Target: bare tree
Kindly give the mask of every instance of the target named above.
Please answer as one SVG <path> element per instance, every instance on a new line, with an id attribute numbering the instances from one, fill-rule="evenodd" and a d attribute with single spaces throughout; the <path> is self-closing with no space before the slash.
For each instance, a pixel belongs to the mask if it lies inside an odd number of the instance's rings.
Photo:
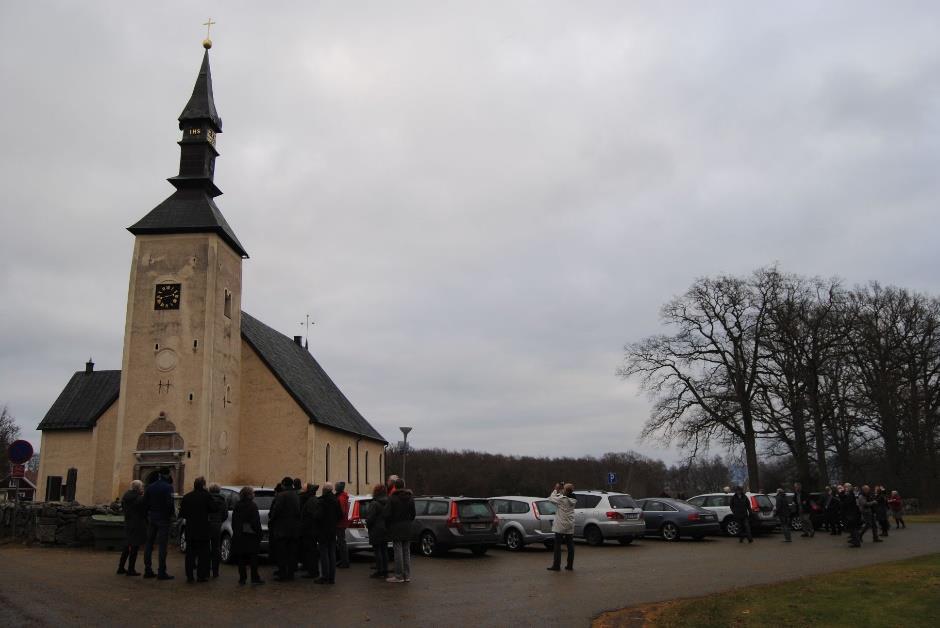
<path id="1" fill-rule="evenodd" d="M 625 347 L 625 363 L 617 372 L 622 378 L 639 377 L 643 386 L 655 400 L 651 415 L 644 428 L 644 436 L 658 435 L 668 441 L 676 440 L 694 453 L 716 439 L 724 443 L 743 445 L 750 487 L 756 488 L 760 485 L 756 440 L 758 430 L 756 410 L 760 384 L 760 366 L 770 307 L 775 303 L 781 277 L 774 266 L 757 271 L 747 278 L 726 276 L 698 279 L 687 292 L 664 306 L 661 313 L 662 322 L 674 332 L 670 335 L 657 335 Z"/>
<path id="2" fill-rule="evenodd" d="M 15 419 L 9 411 L 7 405 L 3 405 L 0 409 L 0 473 L 6 473 L 9 464 L 9 460 L 7 450 L 10 444 L 18 438 L 20 431 Z"/>

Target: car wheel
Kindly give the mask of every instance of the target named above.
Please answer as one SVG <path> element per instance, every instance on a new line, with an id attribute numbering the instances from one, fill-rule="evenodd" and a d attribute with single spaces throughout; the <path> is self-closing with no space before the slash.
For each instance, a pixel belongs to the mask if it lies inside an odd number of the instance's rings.
<path id="1" fill-rule="evenodd" d="M 604 542 L 604 538 L 600 529 L 596 526 L 592 525 L 585 529 L 584 536 L 587 543 L 592 546 L 601 546 Z"/>
<path id="2" fill-rule="evenodd" d="M 436 539 L 433 533 L 429 531 L 424 531 L 419 538 L 419 550 L 422 555 L 428 557 L 436 555 L 438 552 Z"/>
<path id="3" fill-rule="evenodd" d="M 185 528 L 181 528 L 179 535 L 179 539 L 178 543 L 179 549 L 181 553 L 185 553 L 186 549 L 186 539 Z"/>
<path id="4" fill-rule="evenodd" d="M 478 556 L 482 556 L 486 554 L 488 550 L 488 546 L 481 545 L 471 547 L 471 551 L 473 555 Z"/>
<path id="5" fill-rule="evenodd" d="M 624 545 L 624 546 L 629 545 L 633 542 L 634 538 L 635 537 L 629 536 L 627 537 L 622 537 L 618 538 L 618 540 L 619 544 Z"/>
<path id="6" fill-rule="evenodd" d="M 740 531 L 740 525 L 735 519 L 730 518 L 725 521 L 724 526 L 725 533 L 729 536 L 734 537 L 739 535 Z"/>
<path id="7" fill-rule="evenodd" d="M 679 531 L 677 527 L 674 523 L 670 522 L 666 522 L 662 527 L 660 532 L 663 540 L 668 541 L 675 541 L 679 540 Z"/>
<path id="8" fill-rule="evenodd" d="M 790 524 L 791 530 L 796 531 L 802 531 L 803 527 L 803 522 L 799 517 L 795 517 L 790 520 Z"/>
<path id="9" fill-rule="evenodd" d="M 510 528 L 505 535 L 505 544 L 507 549 L 511 551 L 518 551 L 524 548 L 524 543 L 523 538 L 519 531 L 514 528 Z"/>
<path id="10" fill-rule="evenodd" d="M 228 534 L 224 534 L 221 539 L 220 548 L 220 554 L 221 562 L 227 564 L 231 564 L 233 558 L 231 549 L 232 539 Z"/>

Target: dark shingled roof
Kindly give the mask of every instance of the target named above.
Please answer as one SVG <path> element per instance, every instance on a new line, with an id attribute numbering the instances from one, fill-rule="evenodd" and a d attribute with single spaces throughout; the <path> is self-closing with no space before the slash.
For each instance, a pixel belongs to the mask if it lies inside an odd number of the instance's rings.
<path id="1" fill-rule="evenodd" d="M 118 398 L 121 378 L 121 370 L 106 370 L 89 372 L 83 371 L 75 373 L 38 426 L 39 430 L 92 429 L 100 417 Z"/>
<path id="2" fill-rule="evenodd" d="M 132 234 L 139 235 L 177 233 L 202 233 L 209 232 L 216 233 L 242 257 L 247 259 L 248 255 L 212 198 L 202 190 L 194 189 L 179 189 L 128 229 Z"/>
<path id="3" fill-rule="evenodd" d="M 241 334 L 257 353 L 288 392 L 308 415 L 311 422 L 383 442 L 387 442 L 354 407 L 309 352 L 288 337 L 267 326 L 247 313 L 242 312 Z"/>
<path id="4" fill-rule="evenodd" d="M 222 121 L 216 110 L 213 93 L 208 51 L 206 49 L 199 73 L 197 77 L 191 97 L 184 108 L 178 119 L 182 131 L 184 121 L 193 120 L 210 120 L 218 133 L 222 131 Z"/>

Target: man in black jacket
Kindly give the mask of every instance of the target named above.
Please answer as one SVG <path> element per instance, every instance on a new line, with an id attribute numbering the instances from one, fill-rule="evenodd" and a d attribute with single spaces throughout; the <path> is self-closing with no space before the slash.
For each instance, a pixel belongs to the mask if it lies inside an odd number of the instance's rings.
<path id="1" fill-rule="evenodd" d="M 784 537 L 784 542 L 791 542 L 791 514 L 789 501 L 782 488 L 778 488 L 776 493 L 775 504 L 775 513 L 780 521 L 781 527 Z"/>
<path id="2" fill-rule="evenodd" d="M 158 476 L 156 480 L 146 487 L 144 494 L 144 508 L 147 513 L 148 524 L 147 537 L 144 553 L 144 563 L 145 567 L 144 578 L 156 578 L 160 580 L 171 580 L 175 577 L 168 574 L 166 568 L 166 558 L 170 524 L 174 514 L 174 509 L 172 481 L 169 469 L 161 468 L 158 472 Z M 152 569 L 152 551 L 155 542 L 158 546 L 158 573 L 154 573 Z"/>
<path id="3" fill-rule="evenodd" d="M 137 556 L 140 546 L 146 542 L 147 536 L 147 528 L 146 511 L 144 507 L 143 490 L 143 483 L 139 480 L 134 480 L 131 484 L 129 489 L 123 496 L 121 502 L 125 523 L 125 544 L 121 555 L 117 574 L 124 574 L 128 576 L 138 576 L 141 574 L 135 570 Z"/>
<path id="4" fill-rule="evenodd" d="M 861 537 L 859 533 L 861 522 L 861 512 L 858 507 L 856 497 L 854 493 L 853 486 L 849 483 L 844 484 L 844 491 L 840 496 L 842 519 L 849 533 L 849 543 L 852 547 L 857 548 L 861 546 Z"/>
<path id="5" fill-rule="evenodd" d="M 737 486 L 734 493 L 731 498 L 730 505 L 733 517 L 738 524 L 739 534 L 739 543 L 744 543 L 745 535 L 749 543 L 753 543 L 753 539 L 750 522 L 750 514 L 751 508 L 749 499 L 746 495 L 742 486 Z"/>
<path id="6" fill-rule="evenodd" d="M 319 555 L 317 547 L 316 528 L 315 519 L 317 498 L 316 493 L 319 487 L 317 484 L 308 483 L 306 489 L 298 496 L 301 510 L 301 525 L 300 548 L 301 562 L 306 573 L 304 578 L 319 578 Z"/>
<path id="7" fill-rule="evenodd" d="M 336 497 L 333 492 L 333 484 L 327 481 L 323 486 L 321 496 L 317 499 L 315 514 L 315 526 L 320 558 L 320 577 L 315 580 L 318 584 L 335 584 L 336 566 L 336 526 L 343 515 L 342 510 Z"/>
<path id="8" fill-rule="evenodd" d="M 219 577 L 219 570 L 222 559 L 221 553 L 222 527 L 223 523 L 228 519 L 229 513 L 228 503 L 225 498 L 221 493 L 221 487 L 216 483 L 209 484 L 209 493 L 217 509 L 209 514 L 210 534 L 210 542 L 211 564 L 212 576 L 215 578 Z"/>
<path id="9" fill-rule="evenodd" d="M 206 482 L 204 477 L 197 477 L 194 482 L 194 490 L 186 494 L 182 499 L 180 509 L 180 517 L 185 520 L 186 551 L 185 560 L 185 570 L 188 584 L 194 582 L 194 567 L 199 582 L 207 582 L 209 578 L 210 564 L 210 541 L 211 537 L 210 516 L 215 513 L 218 507 L 206 489 Z"/>
<path id="10" fill-rule="evenodd" d="M 281 581 L 293 580 L 297 564 L 297 550 L 300 534 L 300 509 L 299 498 L 294 488 L 293 478 L 285 477 L 281 483 L 281 489 L 277 494 L 270 508 L 268 521 L 271 538 L 277 549 L 276 553 L 278 565 L 278 572 L 274 580 Z"/>

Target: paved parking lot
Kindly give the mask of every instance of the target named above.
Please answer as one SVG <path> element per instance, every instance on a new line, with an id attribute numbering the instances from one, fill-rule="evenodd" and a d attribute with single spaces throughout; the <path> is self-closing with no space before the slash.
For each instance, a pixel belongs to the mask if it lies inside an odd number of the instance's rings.
<path id="1" fill-rule="evenodd" d="M 940 524 L 919 524 L 892 534 L 884 544 L 867 543 L 859 550 L 849 550 L 844 540 L 818 533 L 814 539 L 794 538 L 793 544 L 783 544 L 779 535 L 759 537 L 752 546 L 726 538 L 670 543 L 650 539 L 624 547 L 612 543 L 600 548 L 577 545 L 575 572 L 546 572 L 551 554 L 539 546 L 514 555 L 497 549 L 480 559 L 460 550 L 436 559 L 414 558 L 412 583 L 396 585 L 369 579 L 368 555 L 357 558 L 351 569 L 338 572 L 338 584 L 329 588 L 304 579 L 285 584 L 270 582 L 270 566 L 262 568 L 268 584 L 258 587 L 238 587 L 235 567 L 226 567 L 220 579 L 199 586 L 184 583 L 181 555 L 171 552 L 170 572 L 178 576 L 173 582 L 158 582 L 113 575 L 118 555 L 82 549 L 0 547 L 0 626 L 114 625 L 171 626 L 273 625 L 464 626 L 552 625 L 587 626 L 592 618 L 603 611 L 642 603 L 706 594 L 746 585 L 764 583 L 937 552 L 940 547 Z"/>

